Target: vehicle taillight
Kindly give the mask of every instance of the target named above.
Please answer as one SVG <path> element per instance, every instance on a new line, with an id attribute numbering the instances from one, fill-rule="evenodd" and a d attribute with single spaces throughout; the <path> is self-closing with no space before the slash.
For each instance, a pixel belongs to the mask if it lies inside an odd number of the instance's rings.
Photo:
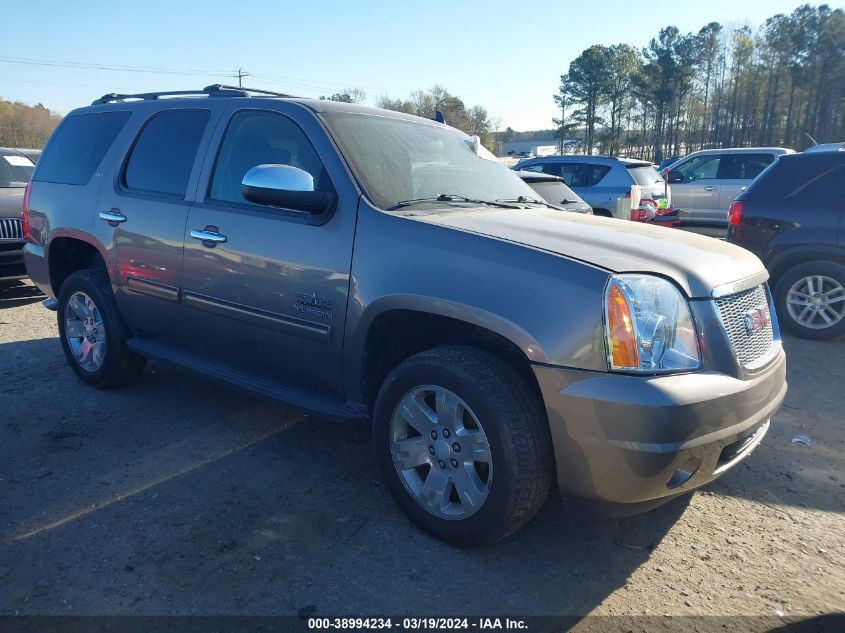
<path id="1" fill-rule="evenodd" d="M 731 205 L 729 211 L 729 225 L 739 226 L 741 220 L 743 208 L 743 203 L 740 201 L 734 201 Z"/>
<path id="2" fill-rule="evenodd" d="M 31 186 L 31 182 L 28 182 L 25 189 L 22 206 L 22 231 L 24 239 L 31 242 L 30 233 L 30 228 L 29 207 Z"/>

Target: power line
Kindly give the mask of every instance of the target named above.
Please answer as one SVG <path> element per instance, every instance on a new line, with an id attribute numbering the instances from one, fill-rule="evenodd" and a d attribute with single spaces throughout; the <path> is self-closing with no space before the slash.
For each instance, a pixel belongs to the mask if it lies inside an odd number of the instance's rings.
<path id="1" fill-rule="evenodd" d="M 63 61 L 47 59 L 0 56 L 0 63 L 67 68 L 85 70 L 94 70 L 188 76 L 233 77 L 232 70 L 212 70 L 189 68 L 171 68 L 152 66 L 141 66 Z M 278 85 L 287 86 L 317 92 L 333 91 L 339 88 L 350 88 L 355 82 L 337 82 L 316 80 L 264 73 L 245 73 L 239 68 L 234 77 L 239 79 L 239 86 L 243 77 L 249 76 Z M 362 89 L 390 93 L 412 94 L 420 89 L 391 88 L 368 85 L 357 85 Z M 463 93 L 463 96 L 484 99 L 508 99 L 506 95 L 490 95 Z"/>

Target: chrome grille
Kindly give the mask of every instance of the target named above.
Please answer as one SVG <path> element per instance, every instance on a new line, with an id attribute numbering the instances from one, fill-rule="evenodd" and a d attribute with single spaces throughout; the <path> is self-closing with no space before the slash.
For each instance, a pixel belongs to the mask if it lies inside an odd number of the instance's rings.
<path id="1" fill-rule="evenodd" d="M 23 240 L 22 225 L 22 221 L 18 218 L 0 218 L 0 239 L 17 240 Z"/>
<path id="2" fill-rule="evenodd" d="M 746 329 L 745 322 L 745 314 L 750 310 L 763 307 L 771 307 L 765 285 L 761 285 L 754 288 L 716 299 L 715 304 L 722 323 L 733 351 L 738 361 L 743 367 L 752 369 L 763 364 L 768 358 L 774 346 L 774 335 L 771 321 L 758 331 L 749 333 Z M 771 318 L 776 318 L 772 313 Z"/>

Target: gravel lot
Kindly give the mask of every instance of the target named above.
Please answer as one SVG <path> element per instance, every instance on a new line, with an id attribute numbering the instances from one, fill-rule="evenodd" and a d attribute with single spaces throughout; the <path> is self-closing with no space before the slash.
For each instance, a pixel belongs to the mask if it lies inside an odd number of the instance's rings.
<path id="1" fill-rule="evenodd" d="M 57 336 L 54 314 L 43 309 L 32 285 L 0 285 L 0 614 L 169 614 L 290 615 L 313 605 L 317 615 L 447 614 L 653 614 L 720 614 L 794 617 L 845 611 L 845 424 L 845 341 L 819 343 L 787 338 L 790 392 L 766 439 L 752 456 L 711 486 L 645 515 L 622 520 L 596 520 L 567 516 L 553 499 L 527 530 L 489 550 L 463 551 L 446 547 L 416 530 L 394 505 L 378 480 L 367 427 L 332 424 L 292 413 L 279 404 L 248 397 L 160 365 L 151 365 L 142 379 L 123 390 L 103 392 L 84 387 L 65 364 Z M 810 447 L 790 441 L 797 433 L 811 438 Z"/>

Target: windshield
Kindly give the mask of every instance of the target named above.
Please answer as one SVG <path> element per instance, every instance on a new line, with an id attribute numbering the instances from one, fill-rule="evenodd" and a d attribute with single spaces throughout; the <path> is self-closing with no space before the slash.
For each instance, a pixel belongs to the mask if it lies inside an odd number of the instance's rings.
<path id="1" fill-rule="evenodd" d="M 627 169 L 637 185 L 648 186 L 663 182 L 662 176 L 651 166 L 645 165 L 643 166 L 630 167 Z"/>
<path id="2" fill-rule="evenodd" d="M 373 202 L 383 209 L 391 209 L 406 201 L 428 199 L 436 205 L 467 204 L 450 198 L 460 196 L 474 200 L 497 201 L 516 201 L 522 198 L 537 199 L 537 194 L 512 171 L 502 164 L 488 151 L 482 147 L 473 150 L 473 138 L 443 124 L 430 124 L 378 115 L 351 113 L 326 113 L 322 115 L 364 189 Z"/>
<path id="3" fill-rule="evenodd" d="M 25 155 L 13 153 L 2 153 L 0 156 L 0 188 L 24 188 L 31 178 L 34 167 L 34 163 Z"/>

